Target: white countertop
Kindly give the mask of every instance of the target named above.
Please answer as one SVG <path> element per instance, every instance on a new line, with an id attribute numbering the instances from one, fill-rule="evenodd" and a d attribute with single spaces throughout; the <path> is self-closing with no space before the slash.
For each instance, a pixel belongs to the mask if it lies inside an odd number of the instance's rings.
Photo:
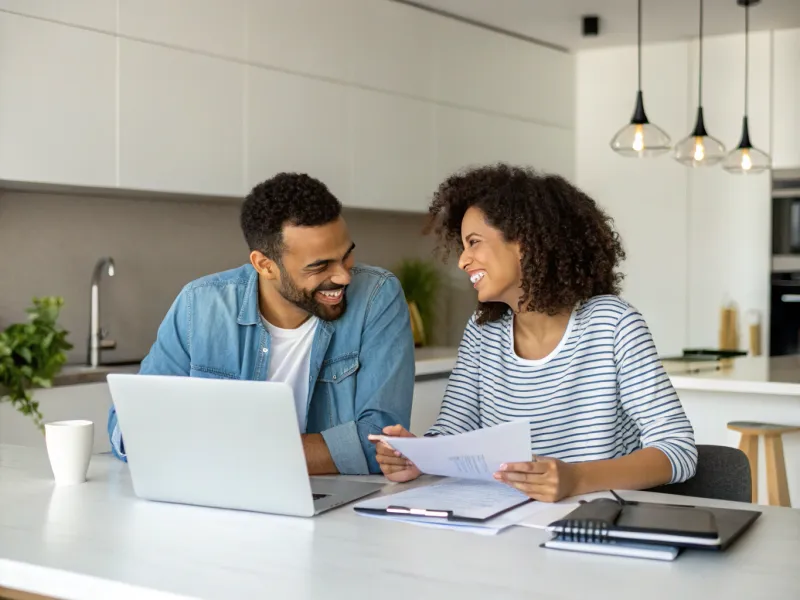
<path id="1" fill-rule="evenodd" d="M 762 356 L 760 357 L 744 357 L 733 359 L 715 370 L 713 364 L 694 362 L 690 367 L 699 369 L 698 372 L 687 373 L 685 363 L 663 361 L 675 389 L 739 393 L 796 396 L 800 400 L 800 356 L 792 356 L 772 357 Z"/>
<path id="2" fill-rule="evenodd" d="M 415 359 L 416 375 L 450 374 L 456 363 L 458 348 L 442 347 L 423 347 L 415 349 Z"/>
<path id="3" fill-rule="evenodd" d="M 87 484 L 54 489 L 45 451 L 0 445 L 0 586 L 71 600 L 281 599 L 348 600 L 355 598 L 406 600 L 417 598 L 517 600 L 536 598 L 555 600 L 582 598 L 605 600 L 744 598 L 800 598 L 800 510 L 759 506 L 764 513 L 744 536 L 726 552 L 687 551 L 674 563 L 588 555 L 540 549 L 546 532 L 516 527 L 493 537 L 421 527 L 358 516 L 348 505 L 311 519 L 278 516 L 151 502 L 134 497 L 126 465 L 106 455 L 92 457 Z M 626 492 L 630 499 L 657 498 L 675 503 L 691 501 L 682 497 Z M 738 504 L 693 500 L 696 504 L 742 507 Z"/>

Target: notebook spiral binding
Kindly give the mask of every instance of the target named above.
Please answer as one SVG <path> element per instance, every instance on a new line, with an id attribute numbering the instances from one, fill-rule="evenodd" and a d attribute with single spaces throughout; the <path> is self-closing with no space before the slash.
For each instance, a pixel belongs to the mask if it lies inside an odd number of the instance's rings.
<path id="1" fill-rule="evenodd" d="M 560 530 L 556 535 L 556 539 L 564 541 L 591 543 L 604 543 L 609 541 L 609 528 L 605 522 L 597 520 L 566 520 L 559 522 Z"/>

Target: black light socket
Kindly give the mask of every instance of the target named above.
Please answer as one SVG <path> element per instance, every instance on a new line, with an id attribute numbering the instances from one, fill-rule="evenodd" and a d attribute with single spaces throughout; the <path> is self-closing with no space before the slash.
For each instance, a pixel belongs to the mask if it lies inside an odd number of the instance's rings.
<path id="1" fill-rule="evenodd" d="M 595 36 L 599 35 L 599 17 L 595 15 L 586 15 L 582 17 L 582 33 L 584 37 Z"/>

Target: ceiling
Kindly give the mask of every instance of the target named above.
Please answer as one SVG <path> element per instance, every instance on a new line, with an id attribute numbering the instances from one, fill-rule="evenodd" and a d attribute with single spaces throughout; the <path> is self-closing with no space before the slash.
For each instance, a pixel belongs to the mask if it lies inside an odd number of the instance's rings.
<path id="1" fill-rule="evenodd" d="M 637 0 L 414 0 L 409 2 L 517 33 L 547 43 L 572 50 L 609 46 L 635 44 L 637 27 Z M 643 43 L 680 40 L 697 36 L 698 28 L 699 0 L 642 0 Z M 800 0 L 762 0 L 760 4 L 750 8 L 751 31 L 788 28 L 800 28 Z M 744 28 L 744 9 L 736 4 L 736 0 L 704 0 L 704 32 L 706 36 L 742 32 Z M 595 37 L 582 38 L 581 18 L 587 14 L 599 15 L 600 19 L 600 34 Z"/>

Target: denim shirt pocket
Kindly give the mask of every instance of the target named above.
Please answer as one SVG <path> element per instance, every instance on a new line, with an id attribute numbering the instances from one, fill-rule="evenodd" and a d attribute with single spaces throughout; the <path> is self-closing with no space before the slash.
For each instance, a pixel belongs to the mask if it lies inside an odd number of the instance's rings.
<path id="1" fill-rule="evenodd" d="M 233 379 L 237 380 L 240 379 L 239 375 L 222 369 L 202 366 L 192 364 L 190 367 L 190 377 L 214 379 Z"/>
<path id="2" fill-rule="evenodd" d="M 317 379 L 322 388 L 322 393 L 326 401 L 321 406 L 315 407 L 328 414 L 318 415 L 326 421 L 329 428 L 354 419 L 354 403 L 356 391 L 356 379 L 353 375 L 358 372 L 360 366 L 358 352 L 353 352 L 329 359 L 323 362 Z"/>
<path id="3" fill-rule="evenodd" d="M 318 378 L 320 382 L 341 384 L 345 380 L 356 372 L 360 366 L 357 352 L 353 352 L 323 361 Z"/>

